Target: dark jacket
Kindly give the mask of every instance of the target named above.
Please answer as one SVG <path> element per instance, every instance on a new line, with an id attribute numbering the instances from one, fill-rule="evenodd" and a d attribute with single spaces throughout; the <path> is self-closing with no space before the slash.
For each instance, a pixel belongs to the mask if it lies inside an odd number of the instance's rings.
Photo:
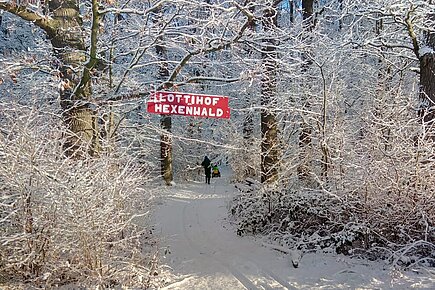
<path id="1" fill-rule="evenodd" d="M 206 175 L 210 175 L 211 173 L 211 162 L 207 156 L 206 155 L 202 163 L 201 164 L 204 168 L 205 169 L 205 173 Z"/>

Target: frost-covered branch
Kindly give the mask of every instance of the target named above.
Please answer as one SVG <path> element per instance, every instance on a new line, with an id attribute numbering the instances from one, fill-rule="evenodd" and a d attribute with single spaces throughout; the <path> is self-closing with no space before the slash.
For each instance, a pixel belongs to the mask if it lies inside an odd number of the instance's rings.
<path id="1" fill-rule="evenodd" d="M 160 9 L 164 4 L 168 2 L 170 3 L 171 1 L 166 0 L 162 0 L 155 3 L 155 4 L 148 8 L 144 10 L 140 10 L 131 8 L 125 8 L 107 7 L 103 9 L 98 10 L 98 14 L 102 15 L 110 13 L 117 14 L 133 14 L 143 16 L 147 16 L 147 15 Z"/>
<path id="2" fill-rule="evenodd" d="M 0 1 L 0 10 L 3 10 L 18 16 L 24 20 L 28 21 L 33 23 L 45 31 L 49 35 L 54 35 L 57 25 L 55 20 L 51 18 L 37 13 L 29 9 L 25 6 L 18 5 L 13 1 Z"/>

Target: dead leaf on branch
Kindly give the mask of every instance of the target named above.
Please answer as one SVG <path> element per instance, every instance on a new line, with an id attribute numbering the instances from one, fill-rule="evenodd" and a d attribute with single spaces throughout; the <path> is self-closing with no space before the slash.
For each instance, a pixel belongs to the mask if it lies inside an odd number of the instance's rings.
<path id="1" fill-rule="evenodd" d="M 102 1 L 104 2 L 108 4 L 108 5 L 112 5 L 116 3 L 116 0 L 104 0 L 106 1 Z"/>
<path id="2" fill-rule="evenodd" d="M 14 83 L 17 83 L 17 77 L 16 73 L 12 72 L 9 74 L 9 76 Z"/>

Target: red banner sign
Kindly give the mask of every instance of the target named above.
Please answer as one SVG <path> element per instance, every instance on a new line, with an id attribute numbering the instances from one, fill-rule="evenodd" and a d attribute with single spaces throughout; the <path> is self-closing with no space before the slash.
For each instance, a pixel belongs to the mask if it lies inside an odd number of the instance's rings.
<path id="1" fill-rule="evenodd" d="M 219 96 L 174 92 L 168 92 L 158 91 L 152 93 L 147 103 L 147 111 L 150 113 L 161 114 L 165 115 L 168 114 L 189 116 L 211 118 L 230 118 L 230 111 L 228 103 L 228 97 L 224 96 Z"/>

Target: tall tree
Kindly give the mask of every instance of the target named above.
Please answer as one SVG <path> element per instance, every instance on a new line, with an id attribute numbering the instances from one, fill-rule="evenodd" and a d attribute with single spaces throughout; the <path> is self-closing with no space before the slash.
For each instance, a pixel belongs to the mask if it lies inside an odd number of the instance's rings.
<path id="1" fill-rule="evenodd" d="M 308 153 L 308 149 L 311 145 L 312 130 L 310 125 L 304 117 L 302 119 L 300 132 L 299 137 L 299 144 L 301 151 L 301 163 L 298 168 L 298 175 L 300 179 L 305 179 L 308 177 L 310 169 L 309 166 Z M 310 34 L 314 27 L 313 0 L 303 0 L 302 3 L 303 23 L 303 27 L 305 32 L 305 38 L 308 39 Z M 302 56 L 304 62 L 302 66 L 302 71 L 306 72 L 311 64 L 311 61 L 308 55 L 309 51 L 305 51 Z M 308 111 L 311 107 L 310 101 L 308 97 L 303 97 L 305 104 L 303 104 Z"/>
<path id="2" fill-rule="evenodd" d="M 277 10 L 273 5 L 265 9 L 263 13 L 262 23 L 265 36 L 263 40 L 262 55 L 263 70 L 261 84 L 261 172 L 261 183 L 276 181 L 278 175 L 279 149 L 278 138 L 278 126 L 276 117 L 274 100 L 277 92 L 277 40 L 273 37 L 273 33 L 276 29 L 277 25 Z"/>
<path id="3" fill-rule="evenodd" d="M 435 15 L 434 11 L 433 0 L 427 0 L 426 2 L 416 3 L 410 2 L 405 14 L 402 19 L 396 15 L 393 15 L 396 21 L 405 26 L 412 45 L 412 50 L 419 62 L 420 74 L 420 88 L 419 95 L 421 106 L 420 105 L 419 115 L 424 123 L 426 130 L 433 128 L 433 124 L 435 119 L 435 35 L 433 28 L 435 23 Z M 419 17 L 415 17 L 422 7 L 423 14 Z M 423 23 L 415 23 L 420 19 L 424 19 Z M 419 30 L 421 31 L 422 35 L 419 35 Z"/>
<path id="4" fill-rule="evenodd" d="M 162 132 L 160 138 L 160 154 L 161 170 L 161 174 L 167 185 L 171 185 L 173 180 L 172 150 L 172 140 L 171 133 L 172 123 L 172 119 L 170 115 L 162 115 L 160 120 Z M 159 77 L 163 82 L 166 81 L 169 76 L 167 53 L 164 43 L 163 37 L 158 37 L 156 46 L 156 50 L 159 62 Z"/>
<path id="5" fill-rule="evenodd" d="M 247 110 L 244 117 L 243 124 L 243 144 L 244 148 L 247 148 L 254 143 L 254 110 Z M 248 162 L 243 165 L 245 169 L 244 172 L 244 176 L 249 177 L 253 177 L 256 171 L 253 162 Z M 254 34 L 256 29 L 256 23 L 253 17 L 252 19 L 249 20 L 249 32 Z M 245 101 L 246 101 L 246 106 L 248 107 L 252 106 L 253 98 L 252 94 L 247 93 Z M 246 49 L 246 53 L 247 57 L 251 58 L 255 52 L 251 47 L 247 46 Z M 254 4 L 252 1 L 246 4 L 250 13 L 254 14 L 255 8 Z M 249 155 L 252 152 L 248 152 Z"/>
<path id="6" fill-rule="evenodd" d="M 11 13 L 25 20 L 33 23 L 45 32 L 52 45 L 54 54 L 59 61 L 59 77 L 60 103 L 64 120 L 69 130 L 65 145 L 65 152 L 67 156 L 81 155 L 84 151 L 92 155 L 97 155 L 100 147 L 99 142 L 96 114 L 91 104 L 91 73 L 97 63 L 97 53 L 96 49 L 100 16 L 98 12 L 99 1 L 92 0 L 92 19 L 90 45 L 85 43 L 82 17 L 79 12 L 79 0 L 48 0 L 48 15 L 46 16 L 31 10 L 25 4 L 21 6 L 14 1 L 0 1 L 0 9 Z M 82 71 L 81 75 L 77 72 Z M 86 50 L 89 45 L 89 51 Z"/>
<path id="7" fill-rule="evenodd" d="M 419 48 L 418 53 L 420 68 L 420 98 L 424 105 L 425 103 L 425 112 L 422 111 L 423 119 L 428 125 L 432 127 L 435 120 L 435 49 L 435 32 L 432 30 L 428 30 L 424 32 L 423 43 L 421 47 Z M 435 24 L 435 14 L 432 9 L 432 12 L 428 16 L 429 23 Z M 427 3 L 432 4 L 431 0 Z"/>

